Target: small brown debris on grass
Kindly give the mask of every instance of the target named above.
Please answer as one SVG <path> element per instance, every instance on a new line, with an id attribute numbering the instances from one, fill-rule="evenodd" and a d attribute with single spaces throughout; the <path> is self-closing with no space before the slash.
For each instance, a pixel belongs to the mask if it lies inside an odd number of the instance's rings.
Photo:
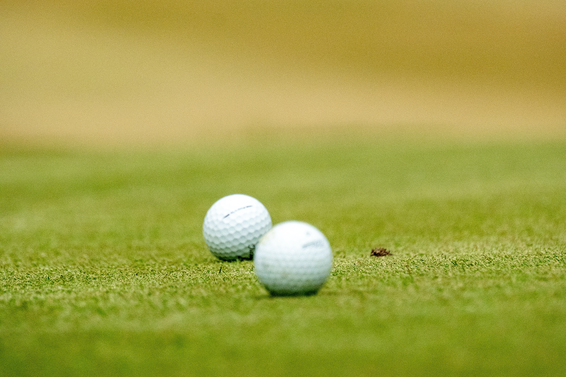
<path id="1" fill-rule="evenodd" d="M 375 257 L 380 257 L 385 256 L 392 255 L 390 251 L 385 248 L 375 248 L 371 251 L 370 256 Z"/>

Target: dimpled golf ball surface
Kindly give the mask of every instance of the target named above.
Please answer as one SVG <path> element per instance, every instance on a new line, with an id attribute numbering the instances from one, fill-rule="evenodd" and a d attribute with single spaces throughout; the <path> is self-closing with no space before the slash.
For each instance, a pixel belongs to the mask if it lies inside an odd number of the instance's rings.
<path id="1" fill-rule="evenodd" d="M 256 245 L 261 237 L 270 230 L 272 225 L 270 215 L 261 202 L 250 196 L 239 194 L 234 194 L 222 198 L 213 204 L 206 214 L 203 226 L 203 234 L 207 245 L 212 254 L 222 260 L 251 259 Z"/>
<path id="2" fill-rule="evenodd" d="M 332 269 L 332 252 L 328 240 L 318 229 L 307 223 L 296 221 L 288 221 L 274 226 L 258 243 L 254 257 L 255 272 L 261 284 L 273 295 L 307 295 L 316 293 L 326 281 Z"/>

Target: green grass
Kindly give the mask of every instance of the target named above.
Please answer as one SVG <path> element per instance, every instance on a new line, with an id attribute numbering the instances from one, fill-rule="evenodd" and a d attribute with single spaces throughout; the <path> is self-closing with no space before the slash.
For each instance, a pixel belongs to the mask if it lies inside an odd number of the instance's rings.
<path id="1" fill-rule="evenodd" d="M 173 151 L 87 152 L 13 149 L 0 148 L 0 375 L 4 376 L 170 376 L 216 374 L 243 376 L 266 375 L 517 375 L 565 375 L 566 329 L 566 142 L 419 142 L 371 136 L 327 137 L 306 134 L 303 142 L 275 135 L 257 136 L 231 145 Z M 240 192 L 255 196 L 269 208 L 274 223 L 294 219 L 310 222 L 326 233 L 335 254 L 333 274 L 317 296 L 272 299 L 255 279 L 252 262 L 220 263 L 207 250 L 200 231 L 207 208 L 221 196 Z M 394 255 L 381 258 L 369 258 L 374 246 L 386 246 Z"/>

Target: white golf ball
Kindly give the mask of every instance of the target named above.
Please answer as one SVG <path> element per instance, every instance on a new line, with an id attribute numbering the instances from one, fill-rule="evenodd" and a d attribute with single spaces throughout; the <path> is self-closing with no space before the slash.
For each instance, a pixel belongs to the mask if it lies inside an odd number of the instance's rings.
<path id="1" fill-rule="evenodd" d="M 254 258 L 255 272 L 261 284 L 273 295 L 307 295 L 316 293 L 326 281 L 332 269 L 332 253 L 330 245 L 324 234 L 312 225 L 297 221 L 286 221 L 275 226 L 262 237 L 256 248 Z"/>
<path id="2" fill-rule="evenodd" d="M 241 194 L 234 194 L 222 198 L 213 204 L 205 216 L 203 227 L 203 233 L 206 244 L 213 255 L 222 260 L 252 259 L 256 245 L 261 237 L 271 229 L 272 224 L 270 216 L 263 204 L 253 197 Z"/>

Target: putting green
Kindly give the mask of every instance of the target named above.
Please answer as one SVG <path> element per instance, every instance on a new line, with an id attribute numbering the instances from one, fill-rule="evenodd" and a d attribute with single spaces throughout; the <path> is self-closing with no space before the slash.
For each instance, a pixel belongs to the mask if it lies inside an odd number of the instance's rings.
<path id="1" fill-rule="evenodd" d="M 563 224 L 566 217 L 565 142 L 444 142 L 430 143 L 366 135 L 353 136 L 347 130 L 342 136 L 298 140 L 280 135 L 257 135 L 232 145 L 183 151 L 88 152 L 10 149 L 0 153 L 0 375 L 118 375 L 131 376 L 223 374 L 242 375 L 402 375 L 563 375 L 566 331 L 566 235 Z M 220 263 L 207 251 L 200 231 L 205 212 L 218 197 L 242 191 L 263 201 L 275 223 L 294 218 L 314 224 L 326 234 L 334 250 L 334 269 L 325 287 L 314 297 L 270 298 L 254 276 L 253 262 Z M 373 247 L 387 247 L 391 256 L 369 257 Z"/>

